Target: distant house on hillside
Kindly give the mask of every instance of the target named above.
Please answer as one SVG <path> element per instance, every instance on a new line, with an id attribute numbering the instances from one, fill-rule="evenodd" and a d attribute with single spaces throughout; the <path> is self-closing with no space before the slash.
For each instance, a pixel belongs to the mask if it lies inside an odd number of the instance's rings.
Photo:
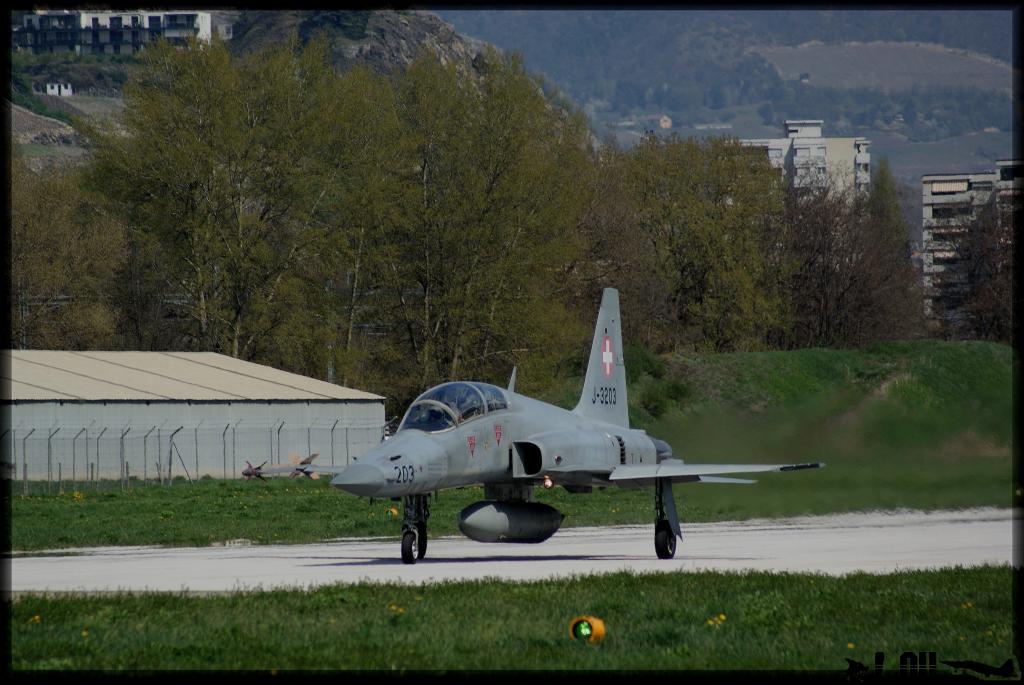
<path id="1" fill-rule="evenodd" d="M 661 129 L 670 129 L 672 126 L 672 119 L 666 114 L 653 114 L 642 117 L 642 121 L 656 122 Z"/>
<path id="2" fill-rule="evenodd" d="M 46 95 L 63 96 L 65 97 L 73 95 L 73 89 L 70 83 L 46 83 Z"/>

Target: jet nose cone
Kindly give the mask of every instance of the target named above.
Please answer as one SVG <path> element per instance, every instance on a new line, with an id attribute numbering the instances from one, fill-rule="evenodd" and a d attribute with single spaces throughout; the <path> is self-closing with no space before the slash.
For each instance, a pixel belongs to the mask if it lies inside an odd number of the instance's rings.
<path id="1" fill-rule="evenodd" d="M 365 464 L 353 464 L 332 479 L 331 485 L 356 495 L 365 496 L 372 496 L 384 486 L 385 480 L 382 473 L 377 467 Z"/>

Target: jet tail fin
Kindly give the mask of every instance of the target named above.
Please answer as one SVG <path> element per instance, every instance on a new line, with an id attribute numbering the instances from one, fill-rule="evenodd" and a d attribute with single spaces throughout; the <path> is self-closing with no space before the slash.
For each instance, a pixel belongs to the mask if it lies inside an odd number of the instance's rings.
<path id="1" fill-rule="evenodd" d="M 603 292 L 581 398 L 573 411 L 586 417 L 629 428 L 627 402 L 625 368 L 623 360 L 618 290 L 607 287 Z"/>

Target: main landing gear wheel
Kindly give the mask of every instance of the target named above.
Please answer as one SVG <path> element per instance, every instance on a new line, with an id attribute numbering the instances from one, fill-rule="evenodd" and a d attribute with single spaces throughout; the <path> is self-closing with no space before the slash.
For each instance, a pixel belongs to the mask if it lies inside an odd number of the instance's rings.
<path id="1" fill-rule="evenodd" d="M 676 550 L 676 537 L 673 533 L 667 520 L 661 520 L 656 522 L 655 533 L 655 547 L 658 558 L 663 559 L 669 559 L 673 558 Z"/>
<path id="2" fill-rule="evenodd" d="M 408 564 L 414 564 L 418 558 L 422 558 L 423 553 L 418 550 L 417 540 L 418 536 L 417 532 L 412 530 L 407 530 L 403 533 L 401 547 L 401 555 L 403 563 Z"/>
<path id="3" fill-rule="evenodd" d="M 670 480 L 666 479 L 655 479 L 655 547 L 658 558 L 663 559 L 670 559 L 674 557 L 676 549 L 676 537 L 670 522 L 676 520 L 674 500 Z"/>

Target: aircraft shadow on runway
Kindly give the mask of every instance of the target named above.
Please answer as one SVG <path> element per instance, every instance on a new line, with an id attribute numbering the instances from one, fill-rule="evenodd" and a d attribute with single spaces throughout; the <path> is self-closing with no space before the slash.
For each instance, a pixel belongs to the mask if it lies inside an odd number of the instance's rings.
<path id="1" fill-rule="evenodd" d="M 419 563 L 457 563 L 461 564 L 484 563 L 556 561 L 651 561 L 649 556 L 548 554 L 524 556 L 514 555 L 497 555 L 481 557 L 445 557 L 429 556 L 419 561 Z M 402 565 L 401 559 L 381 558 L 340 559 L 331 562 L 303 564 L 310 567 L 351 566 L 363 566 Z M 712 561 L 757 561 L 757 558 L 735 557 L 686 557 L 685 561 L 707 562 Z M 299 559 L 325 559 L 325 557 L 303 557 Z"/>

